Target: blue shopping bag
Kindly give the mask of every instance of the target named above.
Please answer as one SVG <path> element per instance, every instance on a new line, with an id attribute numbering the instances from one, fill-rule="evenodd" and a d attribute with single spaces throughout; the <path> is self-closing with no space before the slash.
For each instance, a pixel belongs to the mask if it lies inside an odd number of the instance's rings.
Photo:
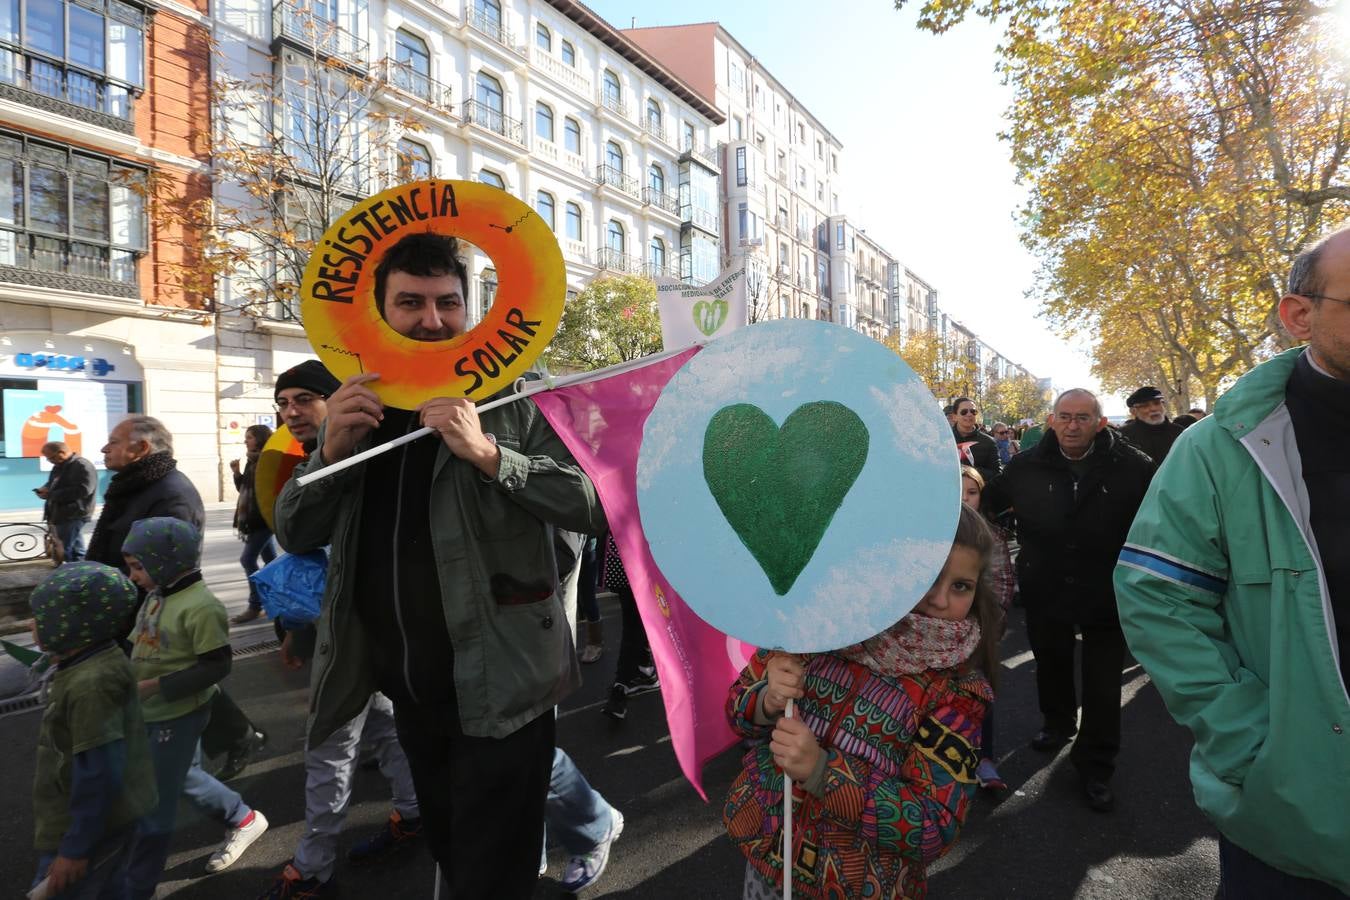
<path id="1" fill-rule="evenodd" d="M 319 617 L 322 597 L 325 589 L 328 558 L 326 551 L 321 549 L 300 554 L 284 553 L 249 577 L 266 613 L 285 628 L 297 628 L 315 622 Z"/>

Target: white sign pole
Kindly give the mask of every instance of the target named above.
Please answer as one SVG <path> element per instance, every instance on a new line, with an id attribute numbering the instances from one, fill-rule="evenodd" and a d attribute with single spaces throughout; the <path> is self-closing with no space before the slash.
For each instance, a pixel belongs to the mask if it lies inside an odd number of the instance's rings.
<path id="1" fill-rule="evenodd" d="M 783 892 L 784 900 L 792 900 L 793 850 L 793 782 L 784 770 L 783 838 Z M 784 718 L 793 718 L 794 702 L 790 697 L 785 704 Z"/>

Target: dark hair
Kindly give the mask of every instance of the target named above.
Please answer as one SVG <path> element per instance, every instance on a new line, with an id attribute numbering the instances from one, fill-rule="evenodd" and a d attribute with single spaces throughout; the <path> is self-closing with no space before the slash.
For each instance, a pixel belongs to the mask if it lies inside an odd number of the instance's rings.
<path id="1" fill-rule="evenodd" d="M 1177 415 L 1173 420 L 1173 423 L 1184 429 L 1194 424 L 1198 421 L 1195 416 L 1188 414 Z"/>
<path id="2" fill-rule="evenodd" d="M 947 404 L 944 408 L 943 411 L 945 415 L 950 415 L 954 414 L 955 410 L 955 406 L 951 404 Z"/>
<path id="3" fill-rule="evenodd" d="M 252 435 L 259 450 L 263 447 L 270 438 L 272 434 L 272 430 L 269 426 L 261 424 L 255 424 L 247 428 L 245 432 L 246 436 Z"/>
<path id="4" fill-rule="evenodd" d="M 958 411 L 962 403 L 969 403 L 973 406 L 977 405 L 971 398 L 963 396 L 955 399 L 952 404 L 952 411 Z"/>
<path id="5" fill-rule="evenodd" d="M 999 604 L 992 580 L 992 563 L 997 539 L 982 514 L 962 503 L 953 545 L 975 550 L 980 559 L 980 573 L 969 617 L 975 618 L 981 629 L 981 644 L 972 659 L 973 664 L 984 673 L 992 687 L 996 688 L 1000 664 L 998 646 L 1001 640 L 1005 623 L 1005 615 Z"/>
<path id="6" fill-rule="evenodd" d="M 388 275 L 392 272 L 403 272 L 418 277 L 457 276 L 461 282 L 461 291 L 467 291 L 469 282 L 467 268 L 459 254 L 459 244 L 457 238 L 432 232 L 417 232 L 400 239 L 385 253 L 375 271 L 374 291 L 377 308 L 384 316 L 385 292 Z"/>

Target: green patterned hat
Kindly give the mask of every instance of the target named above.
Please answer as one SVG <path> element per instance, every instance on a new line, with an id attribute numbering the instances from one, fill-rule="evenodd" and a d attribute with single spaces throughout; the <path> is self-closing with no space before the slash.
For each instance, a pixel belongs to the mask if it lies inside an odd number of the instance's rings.
<path id="1" fill-rule="evenodd" d="M 132 582 L 115 568 L 95 562 L 82 561 L 63 564 L 43 580 L 32 592 L 30 601 L 40 643 L 48 652 L 65 653 L 103 641 L 123 637 L 128 619 L 138 601 L 138 593 Z"/>

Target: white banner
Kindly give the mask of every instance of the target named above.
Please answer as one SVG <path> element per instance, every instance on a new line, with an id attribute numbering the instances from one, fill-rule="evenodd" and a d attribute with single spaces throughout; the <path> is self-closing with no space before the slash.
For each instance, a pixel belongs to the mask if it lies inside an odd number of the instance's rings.
<path id="1" fill-rule="evenodd" d="M 664 345 L 666 349 L 686 347 L 698 341 L 706 341 L 729 333 L 747 323 L 746 279 L 744 267 L 721 272 L 716 279 L 701 287 L 691 286 L 670 278 L 658 278 L 656 282 Z"/>

